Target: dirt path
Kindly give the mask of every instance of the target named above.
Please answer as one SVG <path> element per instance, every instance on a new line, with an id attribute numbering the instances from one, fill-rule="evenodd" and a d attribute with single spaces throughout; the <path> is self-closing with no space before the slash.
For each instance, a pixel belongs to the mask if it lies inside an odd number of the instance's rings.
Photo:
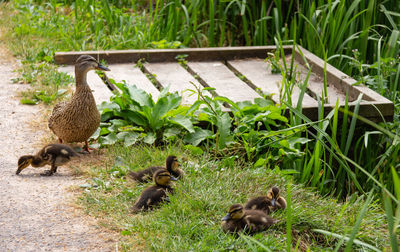
<path id="1" fill-rule="evenodd" d="M 26 88 L 28 85 L 12 84 L 10 79 L 16 75 L 12 72 L 16 62 L 0 43 L 0 163 L 0 251 L 114 251 L 117 244 L 110 235 L 96 228 L 92 219 L 85 217 L 69 204 L 74 195 L 68 191 L 69 186 L 84 184 L 83 180 L 75 177 L 67 167 L 59 167 L 57 175 L 49 177 L 43 177 L 38 174 L 43 170 L 27 168 L 19 176 L 15 175 L 19 156 L 33 153 L 40 149 L 38 145 L 46 134 L 51 134 L 47 126 L 39 127 L 43 130 L 33 129 L 30 125 L 30 121 L 41 116 L 40 107 L 36 106 L 21 105 L 16 96 L 19 90 Z"/>

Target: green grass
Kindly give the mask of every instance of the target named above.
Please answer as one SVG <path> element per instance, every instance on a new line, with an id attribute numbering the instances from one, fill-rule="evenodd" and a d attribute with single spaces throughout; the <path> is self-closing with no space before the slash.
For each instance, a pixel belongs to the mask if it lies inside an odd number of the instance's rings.
<path id="1" fill-rule="evenodd" d="M 279 186 L 286 197 L 286 188 L 290 178 L 278 170 L 269 170 L 262 168 L 253 169 L 251 164 L 219 161 L 212 161 L 207 155 L 193 156 L 179 146 L 169 146 L 162 150 L 146 146 L 135 146 L 129 149 L 118 145 L 106 149 L 108 161 L 100 166 L 94 166 L 89 169 L 89 183 L 93 185 L 85 190 L 79 200 L 88 214 L 98 217 L 104 225 L 120 232 L 124 237 L 121 246 L 124 250 L 131 250 L 139 244 L 147 250 L 164 251 L 204 251 L 234 249 L 234 250 L 255 248 L 259 247 L 245 237 L 237 238 L 231 235 L 224 234 L 220 228 L 220 221 L 231 204 L 244 202 L 251 197 L 266 193 L 273 184 Z M 329 197 L 323 198 L 315 192 L 300 185 L 291 184 L 291 209 L 292 249 L 299 243 L 302 248 L 308 247 L 313 251 L 326 249 L 335 245 L 337 240 L 313 231 L 314 228 L 341 234 L 350 234 L 364 203 L 365 197 L 355 197 L 343 203 Z M 148 184 L 142 185 L 126 180 L 125 174 L 130 170 L 136 170 L 153 165 L 162 165 L 169 154 L 174 154 L 181 158 L 186 157 L 187 161 L 183 162 L 184 179 L 176 182 L 176 193 L 170 197 L 170 202 L 151 212 L 135 215 L 129 214 L 129 208 Z M 388 234 L 386 230 L 384 213 L 376 200 L 374 203 L 367 205 L 368 209 L 357 234 L 358 239 L 380 248 L 388 246 Z M 266 232 L 251 237 L 265 246 L 274 251 L 286 250 L 286 211 L 277 211 L 271 215 L 281 221 Z"/>
<path id="2" fill-rule="evenodd" d="M 296 128 L 296 137 L 308 138 L 303 149 L 298 142 L 292 145 L 303 153 L 300 159 L 283 158 L 274 152 L 268 152 L 260 168 L 252 169 L 253 164 L 240 163 L 227 152 L 220 161 L 210 161 L 210 156 L 190 157 L 191 162 L 202 166 L 186 165 L 187 179 L 178 183 L 177 192 L 171 199 L 171 204 L 151 213 L 134 217 L 127 214 L 127 210 L 144 186 L 136 187 L 125 181 L 124 176 L 128 168 L 109 161 L 102 167 L 93 167 L 91 183 L 97 186 L 86 189 L 82 201 L 90 214 L 104 218 L 114 228 L 126 235 L 126 249 L 140 241 L 147 249 L 165 250 L 164 245 L 171 250 L 194 250 L 235 249 L 260 250 L 263 246 L 280 251 L 286 249 L 286 230 L 292 230 L 292 248 L 310 247 L 315 250 L 338 245 L 333 237 L 343 240 L 343 248 L 347 246 L 345 240 L 356 243 L 361 240 L 379 248 L 389 247 L 388 234 L 394 247 L 400 217 L 399 196 L 395 186 L 398 182 L 399 122 L 399 42 L 399 6 L 389 6 L 390 1 L 255 1 L 206 1 L 156 0 L 154 5 L 141 1 L 96 1 L 92 0 L 60 1 L 17 0 L 1 4 L 0 24 L 5 30 L 2 38 L 21 61 L 20 77 L 14 81 L 32 84 L 33 89 L 23 95 L 25 103 L 52 102 L 61 97 L 71 80 L 56 72 L 52 57 L 55 51 L 147 48 L 178 48 L 184 46 L 264 45 L 292 43 L 292 39 L 385 96 L 391 98 L 396 104 L 395 122 L 371 127 L 359 126 L 346 112 L 342 121 L 338 119 L 339 109 L 315 125 L 301 125 L 308 120 L 291 110 L 290 127 Z M 274 183 L 285 189 L 290 178 L 282 178 L 282 173 L 292 173 L 294 169 L 300 172 L 293 176 L 306 185 L 314 186 L 323 194 L 332 193 L 353 199 L 342 204 L 331 198 L 322 198 L 299 185 L 291 185 L 292 210 L 290 224 L 283 221 L 265 234 L 249 238 L 244 236 L 236 239 L 221 233 L 219 220 L 229 205 L 265 191 Z M 145 147 L 123 148 L 116 146 L 108 149 L 111 160 L 118 154 L 131 169 L 163 163 L 167 153 L 182 153 L 181 148 L 171 147 L 163 151 Z M 378 202 L 364 205 L 364 192 L 377 187 L 389 196 L 385 202 L 386 220 Z M 291 89 L 292 67 L 285 66 L 285 79 Z M 285 213 L 276 213 L 275 217 L 285 220 Z M 390 232 L 386 231 L 385 221 L 390 225 Z M 282 142 L 274 141 L 275 147 Z M 368 210 L 361 211 L 365 205 Z"/>

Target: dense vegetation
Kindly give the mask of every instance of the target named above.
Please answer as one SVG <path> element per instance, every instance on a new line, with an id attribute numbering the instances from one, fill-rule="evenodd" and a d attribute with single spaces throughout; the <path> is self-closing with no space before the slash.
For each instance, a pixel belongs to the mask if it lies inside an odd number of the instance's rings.
<path id="1" fill-rule="evenodd" d="M 279 173 L 291 174 L 299 182 L 317 189 L 320 193 L 334 195 L 343 199 L 374 191 L 373 197 L 380 199 L 386 210 L 392 249 L 396 246 L 400 213 L 400 186 L 398 160 L 400 145 L 398 136 L 399 122 L 398 112 L 400 81 L 399 47 L 400 5 L 397 1 L 261 1 L 254 0 L 206 1 L 157 0 L 153 1 L 104 0 L 48 1 L 19 0 L 2 7 L 16 13 L 10 17 L 3 15 L 2 26 L 10 25 L 11 49 L 22 59 L 21 78 L 14 80 L 34 84 L 33 91 L 24 94 L 23 103 L 51 102 L 67 93 L 64 87 L 72 82 L 69 77 L 55 72 L 52 58 L 54 51 L 141 48 L 172 48 L 204 46 L 257 45 L 273 44 L 278 45 L 298 43 L 340 69 L 393 101 L 396 107 L 394 122 L 377 125 L 371 122 L 362 125 L 343 108 L 340 113 L 338 107 L 325 117 L 321 114 L 318 123 L 313 123 L 301 114 L 301 107 L 292 110 L 288 118 L 283 117 L 283 107 L 272 104 L 266 99 L 236 104 L 224 98 L 202 96 L 202 90 L 195 90 L 201 99 L 191 108 L 179 107 L 180 96 L 166 93 L 155 103 L 142 92 L 117 83 L 123 92 L 101 107 L 103 124 L 98 134 L 100 145 L 119 146 L 118 141 L 127 146 L 140 143 L 170 145 L 183 138 L 184 149 L 197 161 L 199 154 L 218 159 L 233 173 L 241 173 L 233 164 L 244 166 L 247 176 L 269 168 Z M 114 181 L 115 174 L 123 177 L 124 172 L 112 167 L 94 175 L 112 181 L 103 183 L 121 183 L 113 191 L 109 186 L 99 187 L 100 196 L 92 189 L 87 198 L 119 200 L 118 192 L 129 191 L 115 208 L 105 210 L 110 212 L 132 200 L 140 190 L 131 191 L 119 180 Z M 350 222 L 354 229 L 336 230 L 338 219 L 333 227 L 311 223 L 312 228 L 322 228 L 334 233 L 348 233 L 353 239 L 361 225 Z M 209 174 L 203 170 L 201 176 L 197 170 L 190 172 L 191 178 L 203 181 Z M 232 118 L 221 110 L 223 102 L 231 104 L 234 113 Z M 213 202 L 212 211 L 219 211 L 230 202 Z M 194 189 L 203 192 L 201 188 L 192 189 L 187 180 L 182 188 L 194 196 Z M 196 126 L 197 121 L 205 121 L 210 125 L 207 129 Z M 174 205 L 173 199 L 170 207 L 159 214 L 172 214 Z M 242 192 L 235 200 L 243 200 L 249 194 Z M 288 76 L 287 69 L 282 66 L 279 70 L 283 76 Z M 285 81 L 291 85 L 300 85 L 288 77 Z M 194 202 L 186 208 L 176 208 L 181 211 L 189 211 Z M 344 112 L 344 120 L 339 120 L 338 114 Z M 111 191 L 115 197 L 108 198 L 106 194 Z M 333 246 L 332 240 L 321 246 Z M 128 228 L 128 233 L 140 231 Z M 102 207 L 111 203 L 104 200 Z M 160 106 L 169 108 L 160 112 Z M 221 188 L 230 188 L 227 182 Z M 363 207 L 359 205 L 361 219 Z M 124 161 L 135 158 L 129 155 Z M 265 240 L 264 246 L 272 247 Z M 150 246 L 157 249 L 157 242 Z M 318 246 L 312 242 L 306 246 Z M 179 247 L 172 243 L 171 249 Z M 374 244 L 379 247 L 390 245 Z"/>

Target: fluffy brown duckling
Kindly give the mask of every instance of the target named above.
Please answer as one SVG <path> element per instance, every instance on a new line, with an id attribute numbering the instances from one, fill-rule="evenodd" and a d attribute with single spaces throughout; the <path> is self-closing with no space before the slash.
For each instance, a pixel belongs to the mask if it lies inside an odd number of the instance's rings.
<path id="1" fill-rule="evenodd" d="M 259 210 L 263 211 L 267 214 L 270 214 L 272 210 L 273 211 L 277 210 L 278 209 L 285 209 L 286 207 L 286 200 L 282 197 L 280 196 L 280 192 L 279 188 L 274 186 L 268 192 L 266 196 L 261 196 L 250 199 L 245 205 L 245 209 L 248 210 Z"/>
<path id="2" fill-rule="evenodd" d="M 252 234 L 263 231 L 270 227 L 272 225 L 278 222 L 278 220 L 274 219 L 269 216 L 264 212 L 259 210 L 245 210 L 241 204 L 235 204 L 230 207 L 227 215 L 222 219 L 222 223 L 221 225 L 224 232 L 229 233 L 238 233 L 242 231 L 249 234 Z"/>
<path id="3" fill-rule="evenodd" d="M 168 156 L 166 160 L 166 167 L 158 166 L 150 167 L 141 171 L 135 172 L 132 171 L 128 173 L 128 176 L 132 179 L 141 183 L 150 181 L 152 178 L 155 171 L 162 169 L 167 169 L 170 174 L 176 178 L 180 178 L 183 176 L 183 172 L 180 168 L 179 169 L 180 165 L 176 156 Z"/>
<path id="4" fill-rule="evenodd" d="M 271 212 L 272 204 L 271 199 L 270 199 L 266 196 L 260 196 L 251 199 L 245 204 L 244 209 L 247 210 L 259 210 L 265 212 L 266 214 L 270 214 Z"/>
<path id="5" fill-rule="evenodd" d="M 281 196 L 280 195 L 280 190 L 278 187 L 274 186 L 268 191 L 267 196 L 271 201 L 271 205 L 270 209 L 273 211 L 280 209 L 285 209 L 287 204 L 286 203 L 286 199 Z"/>
<path id="6" fill-rule="evenodd" d="M 66 145 L 60 144 L 48 144 L 40 150 L 37 154 L 33 155 L 25 155 L 20 157 L 18 161 L 18 168 L 16 172 L 17 175 L 24 169 L 30 165 L 34 167 L 42 167 L 46 165 L 51 165 L 51 169 L 40 175 L 47 176 L 51 176 L 57 171 L 57 167 L 67 163 L 72 159 L 70 158 L 79 156 L 73 149 Z"/>
<path id="7" fill-rule="evenodd" d="M 161 203 L 167 200 L 167 193 L 173 193 L 173 189 L 170 184 L 171 180 L 176 181 L 174 180 L 178 180 L 170 174 L 166 169 L 160 169 L 154 172 L 153 179 L 156 184 L 147 188 L 142 192 L 140 196 L 131 209 L 132 213 L 137 213 L 141 211 L 151 210 L 152 209 Z"/>

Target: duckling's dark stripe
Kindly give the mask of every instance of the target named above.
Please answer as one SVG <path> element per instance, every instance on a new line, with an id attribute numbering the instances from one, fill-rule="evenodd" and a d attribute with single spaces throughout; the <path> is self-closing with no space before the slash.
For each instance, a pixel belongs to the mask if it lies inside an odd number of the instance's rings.
<path id="1" fill-rule="evenodd" d="M 229 213 L 234 213 L 239 211 L 243 209 L 234 209 L 234 210 Z"/>
<path id="2" fill-rule="evenodd" d="M 166 174 L 158 174 L 157 176 L 161 177 L 162 176 L 166 176 L 170 177 L 170 175 Z"/>

